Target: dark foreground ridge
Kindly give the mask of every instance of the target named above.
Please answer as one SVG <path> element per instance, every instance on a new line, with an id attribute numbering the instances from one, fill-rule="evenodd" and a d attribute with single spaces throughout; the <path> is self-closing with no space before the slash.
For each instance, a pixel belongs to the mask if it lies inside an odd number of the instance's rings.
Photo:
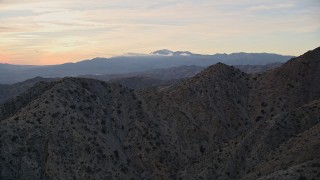
<path id="1" fill-rule="evenodd" d="M 293 59 L 276 69 L 260 74 L 249 75 L 234 68 L 221 63 L 211 66 L 193 77 L 172 86 L 164 88 L 154 88 L 136 91 L 120 85 L 91 79 L 73 78 L 65 78 L 59 81 L 38 83 L 26 92 L 0 106 L 0 179 L 151 179 L 277 179 L 320 178 L 320 78 L 320 47 L 299 57 Z"/>

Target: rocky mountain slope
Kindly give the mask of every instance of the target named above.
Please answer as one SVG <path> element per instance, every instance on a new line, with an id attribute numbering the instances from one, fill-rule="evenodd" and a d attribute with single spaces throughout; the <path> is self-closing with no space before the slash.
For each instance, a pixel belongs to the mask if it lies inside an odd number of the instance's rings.
<path id="1" fill-rule="evenodd" d="M 247 74 L 233 67 L 220 63 L 207 68 L 195 76 L 179 83 L 161 88 L 153 88 L 134 90 L 120 85 L 89 79 L 67 78 L 54 82 L 41 82 L 17 97 L 6 102 L 0 106 L 0 179 L 50 179 L 54 178 L 71 179 L 274 179 L 318 179 L 320 175 L 320 128 L 320 73 L 320 47 L 290 61 L 278 68 L 261 74 Z"/>

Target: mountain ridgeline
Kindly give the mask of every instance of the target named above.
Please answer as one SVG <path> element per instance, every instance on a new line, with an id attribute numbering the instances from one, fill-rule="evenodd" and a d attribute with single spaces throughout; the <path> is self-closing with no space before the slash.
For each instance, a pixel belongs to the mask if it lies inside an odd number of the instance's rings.
<path id="1" fill-rule="evenodd" d="M 295 58 L 293 58 L 282 66 L 260 74 L 248 74 L 228 65 L 220 63 L 209 67 L 192 77 L 161 88 L 149 88 L 134 90 L 118 84 L 83 78 L 65 78 L 52 82 L 40 82 L 18 96 L 0 105 L 0 179 L 177 179 L 320 179 L 320 47 Z"/>
<path id="2" fill-rule="evenodd" d="M 205 67 L 221 62 L 230 65 L 264 65 L 272 63 L 283 63 L 293 57 L 291 56 L 284 56 L 275 54 L 261 53 L 243 53 L 223 54 L 207 55 L 195 54 L 188 52 L 179 51 L 175 52 L 167 50 L 160 50 L 147 55 L 138 55 L 130 56 L 128 55 L 109 58 L 95 58 L 90 60 L 86 60 L 75 63 L 67 63 L 58 65 L 42 66 L 22 66 L 16 65 L 0 64 L 0 84 L 10 84 L 23 81 L 32 78 L 39 76 L 46 78 L 53 78 L 69 76 L 78 76 L 88 74 L 96 75 L 97 74 L 119 74 L 139 72 L 156 69 L 177 67 L 180 66 L 192 66 L 192 65 Z"/>
<path id="3" fill-rule="evenodd" d="M 101 80 L 103 81 L 121 84 L 130 88 L 137 89 L 143 89 L 153 87 L 162 88 L 173 85 L 186 79 L 194 76 L 198 73 L 205 69 L 205 67 L 197 66 L 182 66 L 169 68 L 148 70 L 147 71 L 131 73 L 119 74 L 113 74 L 91 75 L 84 75 L 78 76 L 82 78 L 87 78 Z M 8 100 L 9 99 L 18 95 L 34 85 L 35 83 L 43 81 L 54 81 L 62 78 L 48 78 L 36 77 L 22 82 L 11 84 L 0 84 L 0 104 Z M 274 64 L 260 65 L 248 65 L 234 66 L 244 72 L 249 73 L 261 73 L 275 68 L 281 66 L 281 63 L 272 63 Z"/>

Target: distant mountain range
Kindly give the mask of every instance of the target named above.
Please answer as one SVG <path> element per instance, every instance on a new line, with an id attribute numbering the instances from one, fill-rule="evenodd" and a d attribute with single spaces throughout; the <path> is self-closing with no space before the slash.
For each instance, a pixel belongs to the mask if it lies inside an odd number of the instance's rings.
<path id="1" fill-rule="evenodd" d="M 284 56 L 275 54 L 261 53 L 240 53 L 226 54 L 204 55 L 196 54 L 186 51 L 181 51 L 159 50 L 147 55 L 121 56 L 110 58 L 95 58 L 90 60 L 86 60 L 75 63 L 69 63 L 57 65 L 43 66 L 30 66 L 16 65 L 0 64 L 0 84 L 10 84 L 23 81 L 32 78 L 39 76 L 46 78 L 51 78 L 71 76 L 76 76 L 90 74 L 94 75 L 97 74 L 118 74 L 140 72 L 154 69 L 175 67 L 182 66 L 193 66 L 191 65 L 206 67 L 221 62 L 230 65 L 264 65 L 272 63 L 283 63 L 293 57 L 291 56 Z"/>
<path id="2" fill-rule="evenodd" d="M 116 83 L 108 83 L 98 80 L 83 78 L 65 78 L 50 82 L 39 82 L 18 96 L 3 103 L 0 107 L 0 179 L 88 179 L 215 179 L 219 180 L 230 179 L 250 180 L 291 179 L 320 179 L 320 47 L 292 59 L 280 66 L 257 74 L 248 74 L 228 65 L 220 63 L 210 66 L 193 76 L 168 86 L 135 90 Z M 136 77 L 129 77 L 129 83 L 136 81 Z M 154 82 L 148 77 L 142 81 Z"/>
<path id="3" fill-rule="evenodd" d="M 189 56 L 202 55 L 200 54 L 195 54 L 188 51 L 173 51 L 166 49 L 162 49 L 164 50 L 160 50 L 150 53 L 152 55 L 156 55 L 171 56 Z"/>

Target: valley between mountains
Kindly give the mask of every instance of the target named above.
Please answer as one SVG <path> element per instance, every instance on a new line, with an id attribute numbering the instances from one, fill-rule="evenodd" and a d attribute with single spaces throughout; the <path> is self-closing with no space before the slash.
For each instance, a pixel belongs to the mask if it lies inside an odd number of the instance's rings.
<path id="1" fill-rule="evenodd" d="M 0 105 L 0 179 L 244 179 L 320 179 L 320 47 L 292 59 L 279 67 L 262 73 L 248 74 L 234 67 L 218 63 L 203 70 L 194 76 L 172 83 L 144 88 L 131 89 L 123 85 L 86 78 L 65 78 L 55 81 L 39 82 L 24 92 Z"/>

